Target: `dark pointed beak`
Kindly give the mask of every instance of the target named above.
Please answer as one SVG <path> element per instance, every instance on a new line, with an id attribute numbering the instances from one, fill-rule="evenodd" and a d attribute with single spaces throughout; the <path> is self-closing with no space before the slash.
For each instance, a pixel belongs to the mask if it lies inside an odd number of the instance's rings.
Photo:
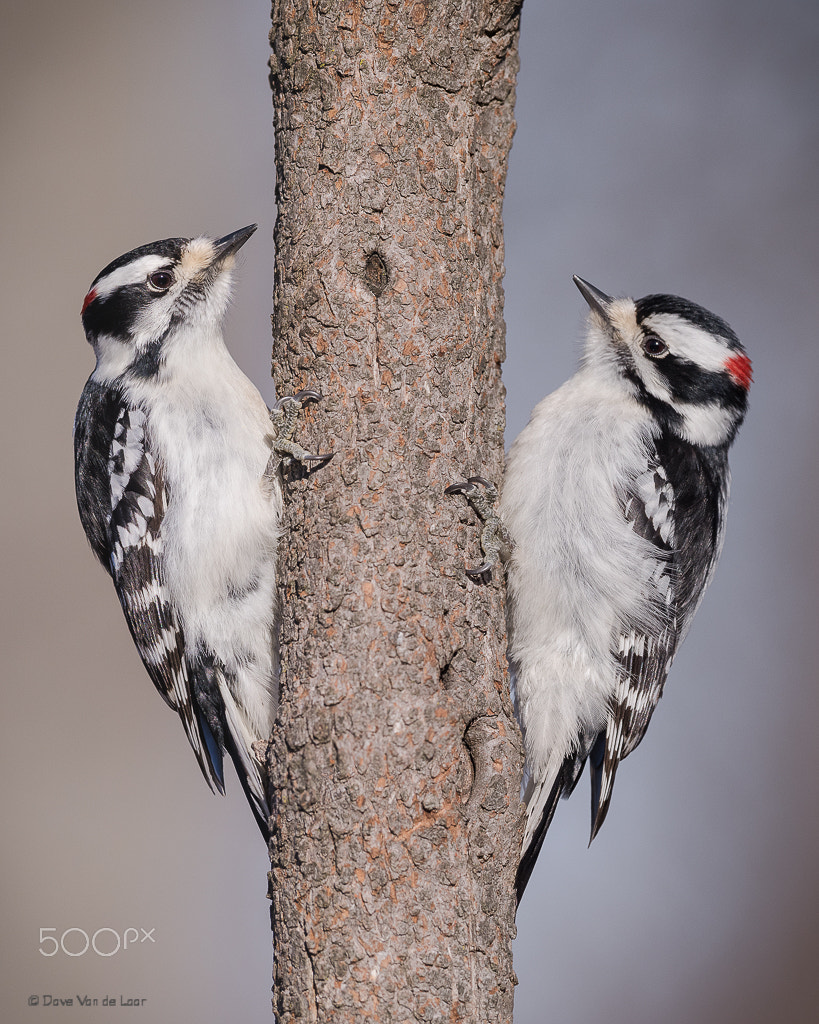
<path id="1" fill-rule="evenodd" d="M 598 313 L 607 323 L 609 319 L 608 311 L 613 301 L 612 297 L 604 293 L 589 283 L 578 276 L 574 275 L 573 280 L 592 311 Z"/>
<path id="2" fill-rule="evenodd" d="M 221 260 L 238 251 L 256 230 L 258 226 L 257 224 L 251 224 L 214 241 L 214 263 Z"/>

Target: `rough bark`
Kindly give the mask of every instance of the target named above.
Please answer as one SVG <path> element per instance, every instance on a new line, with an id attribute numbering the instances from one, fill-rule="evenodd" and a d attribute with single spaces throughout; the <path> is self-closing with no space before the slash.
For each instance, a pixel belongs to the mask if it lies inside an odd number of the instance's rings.
<path id="1" fill-rule="evenodd" d="M 282 700 L 268 767 L 275 812 L 271 881 L 275 943 L 274 1005 L 280 1022 L 511 1021 L 513 999 L 514 876 L 522 823 L 520 799 L 521 745 L 507 690 L 503 595 L 500 573 L 485 587 L 464 576 L 464 559 L 478 559 L 476 520 L 463 501 L 443 496 L 444 486 L 476 470 L 499 481 L 503 464 L 502 196 L 512 133 L 520 1 L 274 0 L 271 35 L 277 170 L 274 374 L 279 395 L 314 386 L 326 396 L 303 422 L 298 439 L 314 450 L 336 449 L 335 459 L 323 468 L 286 477 L 286 527 L 280 550 Z"/>

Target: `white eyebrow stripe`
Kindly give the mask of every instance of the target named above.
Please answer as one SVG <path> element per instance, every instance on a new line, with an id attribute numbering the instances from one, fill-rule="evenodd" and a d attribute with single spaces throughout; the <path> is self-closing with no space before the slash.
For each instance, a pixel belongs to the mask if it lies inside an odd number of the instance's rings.
<path id="1" fill-rule="evenodd" d="M 149 254 L 138 258 L 132 262 L 116 269 L 100 279 L 94 284 L 93 289 L 98 297 L 105 297 L 120 287 L 144 282 L 150 273 L 164 266 L 168 266 L 171 262 L 168 257 L 155 254 Z"/>
<path id="2" fill-rule="evenodd" d="M 707 331 L 694 325 L 682 318 L 673 314 L 658 313 L 646 317 L 643 323 L 644 329 L 655 332 L 666 342 L 672 354 L 694 363 L 706 371 L 722 371 L 726 360 L 733 351 L 726 341 L 712 335 Z"/>

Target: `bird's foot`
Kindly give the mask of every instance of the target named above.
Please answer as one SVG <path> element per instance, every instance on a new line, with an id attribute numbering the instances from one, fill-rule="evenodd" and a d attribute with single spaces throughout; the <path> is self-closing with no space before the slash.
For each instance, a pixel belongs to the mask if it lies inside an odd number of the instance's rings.
<path id="1" fill-rule="evenodd" d="M 486 560 L 482 565 L 472 568 L 466 566 L 465 571 L 469 576 L 486 579 L 498 561 L 502 550 L 511 545 L 511 539 L 502 521 L 495 510 L 494 505 L 498 498 L 498 491 L 489 481 L 479 476 L 473 476 L 462 482 L 452 484 L 444 490 L 447 495 L 462 494 L 484 524 L 481 536 L 481 546 Z"/>
<path id="2" fill-rule="evenodd" d="M 272 441 L 271 462 L 277 465 L 285 457 L 303 464 L 313 462 L 326 462 L 333 458 L 334 453 L 314 454 L 309 452 L 292 439 L 301 409 L 309 401 L 321 401 L 322 395 L 314 389 L 304 389 L 292 396 L 286 396 L 279 400 L 276 405 L 270 412 L 270 419 L 277 432 Z"/>

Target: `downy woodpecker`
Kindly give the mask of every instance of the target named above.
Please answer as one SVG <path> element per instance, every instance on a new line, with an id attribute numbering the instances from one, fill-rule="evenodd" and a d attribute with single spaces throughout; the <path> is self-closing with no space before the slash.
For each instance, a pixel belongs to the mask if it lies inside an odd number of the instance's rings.
<path id="1" fill-rule="evenodd" d="M 570 796 L 588 759 L 591 778 L 592 840 L 606 818 L 618 763 L 639 745 L 662 692 L 667 673 L 714 571 L 723 542 L 729 482 L 728 450 L 745 415 L 752 366 L 732 328 L 721 318 L 678 296 L 658 294 L 638 299 L 612 298 L 578 277 L 573 278 L 590 307 L 585 356 L 577 374 L 536 406 L 528 424 L 509 450 L 498 519 L 491 507 L 493 492 L 479 488 L 487 482 L 476 476 L 447 490 L 464 493 L 486 524 L 483 539 L 486 562 L 471 573 L 486 573 L 507 547 L 509 657 L 517 710 L 525 741 L 527 821 L 517 879 L 518 900 L 522 896 L 560 796 Z"/>
<path id="2" fill-rule="evenodd" d="M 267 835 L 269 809 L 260 764 L 277 708 L 275 560 L 283 501 L 278 469 L 283 455 L 302 460 L 315 459 L 291 440 L 300 403 L 319 394 L 305 391 L 270 412 L 258 391 L 237 367 L 224 344 L 221 325 L 229 300 L 235 254 L 257 228 L 254 224 L 217 240 L 172 238 L 144 245 L 111 262 L 94 280 L 81 308 L 83 325 L 97 363 L 82 393 L 75 421 L 75 484 L 80 517 L 92 549 L 111 576 L 139 655 L 159 692 L 178 715 L 210 788 L 224 793 L 223 752 L 233 760 L 263 834 Z"/>

